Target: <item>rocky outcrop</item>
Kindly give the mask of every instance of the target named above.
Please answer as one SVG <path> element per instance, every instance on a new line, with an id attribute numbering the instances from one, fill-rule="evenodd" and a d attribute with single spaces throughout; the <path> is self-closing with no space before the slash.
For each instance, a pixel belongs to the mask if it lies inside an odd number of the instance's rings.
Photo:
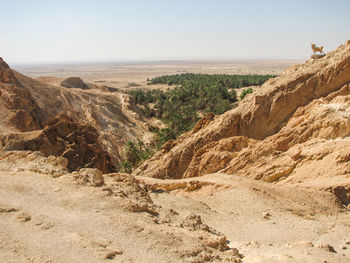
<path id="1" fill-rule="evenodd" d="M 83 82 L 81 78 L 77 77 L 69 77 L 61 82 L 61 86 L 62 86 L 66 88 L 75 88 L 84 89 L 88 89 L 88 88 L 87 84 Z"/>
<path id="2" fill-rule="evenodd" d="M 191 131 L 179 137 L 172 145 L 168 152 L 160 151 L 138 168 L 133 174 L 159 178 L 177 178 L 194 177 L 218 171 L 249 176 L 271 182 L 275 182 L 289 176 L 299 170 L 300 160 L 304 160 L 306 165 L 305 155 L 311 160 L 316 152 L 320 153 L 318 162 L 327 155 L 327 151 L 333 152 L 332 161 L 336 162 L 337 152 L 341 147 L 349 147 L 347 136 L 350 134 L 350 87 L 350 40 L 321 59 L 311 59 L 304 64 L 291 67 L 280 76 L 268 81 L 254 94 L 236 108 L 222 115 L 207 123 L 205 127 Z M 337 170 L 336 175 L 344 175 L 348 164 L 344 163 L 333 166 L 332 171 Z M 317 169 L 310 169 L 308 175 L 321 172 Z M 330 145 L 330 141 L 338 141 Z M 304 171 L 300 169 L 300 176 Z"/>
<path id="3" fill-rule="evenodd" d="M 4 61 L 0 57 L 0 103 L 3 107 L 0 117 L 3 123 L 5 123 L 11 126 L 20 131 L 30 131 L 38 129 L 41 127 L 41 121 L 40 110 L 37 104 L 36 104 L 29 91 L 25 89 L 17 79 L 14 73 Z"/>
<path id="4" fill-rule="evenodd" d="M 310 173 L 300 168 L 306 165 L 310 166 L 312 161 L 315 167 L 320 167 L 323 159 L 329 158 L 326 170 L 327 176 L 346 174 L 347 166 L 347 162 L 337 162 L 338 154 L 342 147 L 346 148 L 350 146 L 348 138 L 350 134 L 350 84 L 343 87 L 337 94 L 332 93 L 325 98 L 315 100 L 305 107 L 299 108 L 292 116 L 282 129 L 277 133 L 253 144 L 238 153 L 236 157 L 231 159 L 223 168 L 223 172 L 244 174 L 258 179 L 262 179 L 269 182 L 273 182 L 288 177 L 293 171 L 293 176 L 297 176 L 307 172 L 310 177 Z M 329 172 L 333 171 L 338 170 L 334 175 Z M 319 169 L 314 169 L 311 174 L 317 170 Z M 347 95 L 338 95 L 342 93 Z"/>
<path id="5" fill-rule="evenodd" d="M 204 117 L 196 123 L 192 130 L 192 133 L 195 133 L 201 129 L 207 126 L 210 122 L 211 121 L 213 120 L 214 116 L 215 115 L 211 112 L 207 114 Z"/>
<path id="6" fill-rule="evenodd" d="M 67 159 L 63 157 L 59 157 L 51 156 L 45 157 L 41 152 L 21 151 L 8 151 L 4 152 L 0 152 L 0 160 L 2 164 L 0 169 L 3 171 L 20 173 L 23 172 L 29 172 L 48 175 L 54 178 L 57 178 L 68 172 L 66 167 L 68 163 Z"/>
<path id="7" fill-rule="evenodd" d="M 127 94 L 117 91 L 113 93 L 96 88 L 84 89 L 88 86 L 79 79 L 71 78 L 64 82 L 73 85 L 71 89 L 48 85 L 32 79 L 13 70 L 1 59 L 0 64 L 0 141 L 6 141 L 6 145 L 0 145 L 0 151 L 2 147 L 8 148 L 23 149 L 43 150 L 45 155 L 52 154 L 60 156 L 69 149 L 65 154 L 70 160 L 69 169 L 88 167 L 94 167 L 106 172 L 115 171 L 110 167 L 119 165 L 120 155 L 125 142 L 130 140 L 135 141 L 140 140 L 146 142 L 152 138 L 152 132 L 147 128 L 157 126 L 152 119 L 145 118 Z M 66 121 L 75 125 L 69 126 L 67 132 L 72 133 L 74 128 L 79 129 L 68 138 L 62 132 L 62 127 L 56 125 L 62 125 L 63 119 L 56 124 L 57 117 L 68 112 L 70 117 Z M 89 142 L 91 133 L 98 139 L 98 146 L 94 146 Z M 36 147 L 27 145 L 34 137 L 42 145 Z M 51 137 L 49 141 L 55 146 L 48 144 L 43 144 L 44 140 L 38 135 Z M 58 134 L 57 140 L 50 135 Z M 73 158 L 72 154 L 81 156 Z M 81 142 L 83 148 L 80 152 Z M 63 145 L 73 144 L 68 147 Z M 110 160 L 105 159 L 108 155 Z M 12 138 L 10 143 L 8 138 Z"/>
<path id="8" fill-rule="evenodd" d="M 12 71 L 9 67 L 7 63 L 0 57 L 0 82 L 5 83 L 16 83 L 17 81 Z"/>
<path id="9" fill-rule="evenodd" d="M 5 150 L 22 150 L 41 151 L 46 157 L 51 155 L 65 157 L 68 161 L 68 171 L 74 171 L 79 170 L 82 168 L 96 168 L 105 173 L 113 172 L 116 168 L 112 165 L 110 156 L 103 148 L 97 130 L 91 126 L 85 123 L 81 123 L 74 121 L 66 115 L 63 115 L 52 120 L 44 129 L 33 134 L 29 137 L 10 135 L 3 137 L 2 142 Z"/>
<path id="10" fill-rule="evenodd" d="M 104 185 L 104 178 L 101 171 L 95 168 L 83 168 L 78 172 L 76 177 L 74 178 L 76 179 L 79 181 L 80 181 L 85 184 L 96 187 L 100 187 L 100 186 Z"/>

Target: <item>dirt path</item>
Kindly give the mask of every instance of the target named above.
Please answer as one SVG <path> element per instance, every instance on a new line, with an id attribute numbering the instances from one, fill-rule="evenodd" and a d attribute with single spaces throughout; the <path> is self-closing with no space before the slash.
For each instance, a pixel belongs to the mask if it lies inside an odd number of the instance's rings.
<path id="1" fill-rule="evenodd" d="M 17 152 L 5 158 L 0 158 L 0 262 L 166 262 L 239 262 L 238 258 L 227 257 L 233 250 L 228 248 L 238 248 L 245 262 L 349 262 L 350 256 L 350 236 L 350 214 L 336 202 L 333 194 L 298 188 L 274 185 L 236 176 L 217 174 L 208 175 L 201 178 L 163 181 L 150 178 L 137 178 L 137 184 L 131 176 L 113 174 L 104 176 L 105 184 L 101 187 L 93 187 L 79 183 L 75 178 L 77 174 L 66 174 L 55 179 L 44 171 L 56 169 L 44 156 L 33 160 L 26 154 Z M 228 251 L 221 251 L 203 246 L 206 236 L 213 237 L 223 235 L 227 238 Z M 147 211 L 141 204 L 147 201 L 148 207 L 155 206 L 157 215 Z M 194 224 L 188 221 L 198 215 L 202 222 Z M 154 189 L 147 192 L 141 190 L 148 187 Z M 328 245 L 332 246 L 337 253 L 332 252 Z M 172 190 L 163 191 L 167 187 Z"/>

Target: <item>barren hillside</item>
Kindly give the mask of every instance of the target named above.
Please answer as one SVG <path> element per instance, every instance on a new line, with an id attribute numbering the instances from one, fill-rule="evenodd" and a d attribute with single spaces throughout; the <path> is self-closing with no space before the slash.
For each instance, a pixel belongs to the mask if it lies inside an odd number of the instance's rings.
<path id="1" fill-rule="evenodd" d="M 145 126 L 153 124 L 138 113 L 126 95 L 93 89 L 53 87 L 33 80 L 13 71 L 2 60 L 0 67 L 1 116 L 0 127 L 2 147 L 0 155 L 0 262 L 133 262 L 137 263 L 160 262 L 237 262 L 258 263 L 321 262 L 348 263 L 350 259 L 350 139 L 350 41 L 321 58 L 291 67 L 280 76 L 269 81 L 254 93 L 249 95 L 234 109 L 214 118 L 204 118 L 196 124 L 193 130 L 172 141 L 168 141 L 159 152 L 145 162 L 132 174 L 110 173 L 122 141 L 131 138 L 146 138 L 150 134 Z"/>
<path id="2" fill-rule="evenodd" d="M 193 179 L 164 180 L 120 174 L 101 174 L 97 169 L 83 169 L 78 172 L 68 173 L 65 168 L 66 158 L 50 156 L 46 158 L 40 152 L 20 151 L 11 151 L 0 154 L 0 176 L 2 183 L 0 187 L 0 258 L 2 262 L 145 262 L 190 262 L 194 263 L 209 262 L 308 262 L 312 263 L 325 262 L 349 262 L 350 241 L 348 234 L 350 230 L 349 214 L 336 199 L 334 195 L 328 192 L 296 187 L 275 185 L 245 177 L 220 174 L 213 174 Z"/>
<path id="3" fill-rule="evenodd" d="M 285 71 L 281 76 L 268 81 L 253 95 L 249 95 L 247 99 L 236 108 L 220 116 L 209 122 L 203 123 L 203 127 L 189 132 L 181 136 L 175 141 L 169 142 L 164 149 L 156 154 L 142 165 L 134 174 L 158 178 L 185 178 L 201 176 L 215 172 L 220 172 L 228 174 L 237 174 L 280 184 L 299 184 L 320 189 L 328 189 L 336 193 L 345 205 L 349 204 L 350 184 L 349 171 L 350 123 L 350 42 L 350 41 L 320 59 L 311 59 L 303 64 L 294 66 Z"/>
<path id="4" fill-rule="evenodd" d="M 41 150 L 45 147 L 45 154 L 61 155 L 66 157 L 71 161 L 74 156 L 83 154 L 83 152 L 90 152 L 90 156 L 84 157 L 85 161 L 80 160 L 81 166 L 98 167 L 105 172 L 112 171 L 112 166 L 118 166 L 122 146 L 126 141 L 139 139 L 146 142 L 150 140 L 152 134 L 149 130 L 150 127 L 159 125 L 157 120 L 145 118 L 133 104 L 131 99 L 126 93 L 103 91 L 97 87 L 90 89 L 68 88 L 52 86 L 36 81 L 10 69 L 1 58 L 0 63 L 0 91 L 1 95 L 0 104 L 0 139 L 5 150 Z M 72 143 L 80 146 L 76 136 L 84 137 L 86 139 L 78 139 L 86 142 L 85 150 L 78 152 L 74 151 L 79 147 L 71 147 Z M 109 156 L 111 164 L 107 164 L 98 156 Z M 78 126 L 79 134 L 70 134 L 76 131 Z M 97 166 L 88 163 L 102 163 Z M 99 146 L 90 146 L 95 143 Z M 72 135 L 67 139 L 68 134 Z M 57 123 L 57 118 L 61 120 Z"/>

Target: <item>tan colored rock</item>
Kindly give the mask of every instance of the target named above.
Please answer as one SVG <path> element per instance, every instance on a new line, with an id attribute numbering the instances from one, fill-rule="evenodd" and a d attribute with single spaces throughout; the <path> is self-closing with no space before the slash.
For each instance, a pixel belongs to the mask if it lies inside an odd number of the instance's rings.
<path id="1" fill-rule="evenodd" d="M 64 168 L 66 168 L 68 164 L 68 162 L 67 158 L 63 157 L 58 157 L 51 155 L 47 157 L 48 162 L 56 166 L 60 166 Z"/>
<path id="2" fill-rule="evenodd" d="M 15 137 L 11 135 L 6 136 L 2 139 L 6 150 L 24 150 L 39 151 L 45 156 L 47 156 L 49 162 L 56 166 L 67 167 L 69 171 L 78 170 L 85 167 L 94 167 L 105 173 L 114 172 L 116 168 L 112 165 L 111 156 L 104 150 L 97 130 L 87 123 L 75 121 L 68 115 L 62 115 L 50 121 L 46 127 L 42 130 L 37 132 L 28 138 L 24 137 Z M 19 145 L 9 145 L 9 143 L 12 139 L 22 143 Z M 38 158 L 38 156 L 34 155 L 33 156 L 29 156 L 26 158 Z"/>
<path id="3" fill-rule="evenodd" d="M 327 244 L 318 244 L 317 247 L 329 252 L 336 253 L 337 253 L 333 247 L 331 245 Z"/>
<path id="4" fill-rule="evenodd" d="M 211 121 L 214 119 L 214 114 L 211 112 L 209 113 L 202 118 L 202 119 L 197 122 L 192 130 L 192 133 L 195 133 L 201 129 L 206 127 L 210 122 Z"/>
<path id="5" fill-rule="evenodd" d="M 238 257 L 240 256 L 239 250 L 237 248 L 233 248 L 226 251 L 233 256 Z"/>
<path id="6" fill-rule="evenodd" d="M 16 216 L 17 221 L 22 222 L 26 222 L 31 220 L 31 215 L 29 213 L 25 212 L 19 212 Z"/>
<path id="7" fill-rule="evenodd" d="M 156 208 L 153 203 L 142 201 L 134 200 L 136 201 L 124 200 L 122 207 L 127 210 L 133 212 L 146 212 L 152 215 L 158 215 Z"/>
<path id="8" fill-rule="evenodd" d="M 68 166 L 68 162 L 69 163 L 67 158 L 63 157 L 56 157 L 56 161 L 57 165 L 62 167 L 65 168 Z"/>
<path id="9" fill-rule="evenodd" d="M 24 88 L 22 84 L 18 81 L 13 72 L 1 58 L 0 59 L 0 119 L 3 124 L 1 132 L 5 126 L 9 128 L 5 130 L 10 130 L 12 129 L 23 132 L 36 130 L 42 127 L 41 122 L 40 110 L 38 104 L 34 100 L 31 94 L 28 90 Z"/>
<path id="10" fill-rule="evenodd" d="M 207 236 L 209 235 L 205 236 L 203 240 L 203 244 L 209 247 L 217 249 L 221 251 L 225 251 L 229 249 L 229 248 L 226 243 L 226 237 L 225 235 L 219 236 Z"/>
<path id="11" fill-rule="evenodd" d="M 0 57 L 0 82 L 7 83 L 13 83 L 17 82 L 17 81 L 12 71 L 9 67 L 7 63 Z"/>
<path id="12" fill-rule="evenodd" d="M 69 77 L 61 82 L 61 86 L 65 87 L 66 88 L 75 88 L 84 89 L 88 89 L 88 86 L 83 82 L 81 78 L 77 77 Z"/>
<path id="13" fill-rule="evenodd" d="M 237 107 L 215 118 L 202 127 L 201 122 L 197 125 L 202 128 L 185 133 L 175 140 L 167 151 L 160 151 L 142 164 L 133 174 L 157 178 L 171 178 L 175 179 L 202 176 L 206 174 L 217 172 L 242 175 L 269 182 L 278 183 L 298 183 L 322 189 L 333 189 L 340 184 L 347 187 L 350 183 L 346 176 L 350 170 L 348 165 L 350 142 L 348 138 L 350 134 L 350 45 L 342 45 L 318 60 L 310 60 L 300 65 L 296 65 L 286 70 L 281 76 L 269 80 L 250 97 L 245 100 Z M 320 181 L 319 177 L 326 178 Z"/>
<path id="14" fill-rule="evenodd" d="M 193 213 L 192 213 L 188 215 L 182 220 L 180 226 L 191 230 L 193 230 L 191 231 L 201 229 L 202 223 L 201 217 L 200 216 Z"/>
<path id="15" fill-rule="evenodd" d="M 35 151 L 27 155 L 26 159 L 29 161 L 33 161 L 39 158 L 42 158 L 43 156 L 43 154 L 39 151 Z"/>
<path id="16" fill-rule="evenodd" d="M 78 179 L 82 181 L 83 182 L 95 187 L 102 186 L 104 183 L 104 178 L 101 171 L 95 168 L 84 168 L 79 171 L 79 175 Z"/>
<path id="17" fill-rule="evenodd" d="M 0 149 L 11 150 L 41 150 L 46 156 L 53 155 L 66 157 L 69 162 L 67 167 L 71 171 L 86 167 L 94 167 L 106 173 L 117 171 L 114 167 L 118 167 L 120 162 L 122 149 L 126 141 L 131 140 L 136 141 L 140 140 L 146 143 L 151 141 L 153 134 L 149 127 L 159 128 L 163 125 L 160 121 L 156 122 L 152 119 L 143 116 L 131 99 L 129 95 L 118 91 L 112 93 L 108 90 L 104 91 L 93 87 L 86 89 L 90 85 L 82 83 L 80 79 L 70 79 L 64 83 L 76 88 L 62 88 L 59 83 L 55 86 L 29 78 L 11 69 L 4 61 L 0 58 Z M 61 115 L 68 115 L 70 120 L 62 120 Z M 43 148 L 36 149 L 39 141 Z M 106 157 L 111 160 L 102 160 Z"/>

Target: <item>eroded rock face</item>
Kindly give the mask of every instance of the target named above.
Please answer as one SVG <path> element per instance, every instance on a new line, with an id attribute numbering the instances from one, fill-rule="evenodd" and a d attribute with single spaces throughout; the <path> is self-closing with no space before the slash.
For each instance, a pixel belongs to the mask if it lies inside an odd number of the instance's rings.
<path id="1" fill-rule="evenodd" d="M 350 147 L 350 143 L 347 139 L 350 133 L 350 69 L 350 41 L 320 59 L 311 59 L 304 64 L 291 67 L 280 76 L 266 82 L 255 95 L 251 97 L 234 109 L 216 117 L 200 129 L 196 129 L 180 136 L 172 145 L 168 151 L 160 151 L 134 171 L 135 175 L 147 176 L 157 178 L 181 178 L 201 176 L 210 173 L 219 171 L 231 174 L 241 174 L 270 182 L 274 182 L 289 177 L 284 181 L 289 183 L 304 182 L 318 176 L 340 176 L 345 175 L 348 168 L 348 162 L 339 163 L 338 159 L 348 157 L 338 157 L 338 151 L 342 148 Z M 324 181 L 322 187 L 333 183 Z M 296 174 L 296 180 L 288 176 Z M 307 167 L 307 172 L 298 166 Z M 305 178 L 306 173 L 309 179 Z"/>
<path id="2" fill-rule="evenodd" d="M 67 167 L 69 171 L 75 171 L 84 168 L 96 168 L 100 170 L 104 173 L 112 172 L 116 170 L 111 163 L 111 159 L 108 153 L 104 151 L 99 140 L 99 136 L 96 129 L 86 123 L 82 123 L 75 121 L 66 115 L 63 115 L 53 120 L 41 131 L 40 131 L 31 138 L 16 138 L 12 136 L 4 137 L 2 142 L 5 146 L 5 150 L 23 150 L 40 151 L 46 156 L 60 156 L 65 157 L 68 161 L 68 165 Z"/>
<path id="3" fill-rule="evenodd" d="M 118 167 L 121 157 L 121 153 L 125 142 L 141 140 L 147 143 L 152 139 L 152 133 L 149 127 L 157 127 L 162 125 L 156 123 L 151 119 L 144 117 L 127 94 L 117 91 L 113 92 L 103 91 L 97 87 L 86 90 L 87 85 L 80 80 L 74 80 L 74 78 L 67 82 L 73 85 L 74 89 L 51 86 L 23 75 L 13 70 L 1 59 L 0 64 L 0 142 L 0 150 L 4 147 L 8 149 L 30 149 L 37 150 L 42 149 L 46 155 L 64 155 L 70 158 L 69 169 L 92 167 L 93 165 L 104 172 L 114 171 L 109 163 L 113 163 L 113 166 Z M 66 126 L 59 127 L 52 121 L 62 114 L 68 114 L 76 123 L 72 126 Z M 92 134 L 94 138 L 100 138 L 95 146 L 89 142 Z M 37 147 L 33 138 L 37 138 L 41 145 Z M 69 139 L 63 130 L 67 128 L 70 135 Z M 83 126 L 83 131 L 78 130 L 73 134 L 73 128 L 81 129 Z M 42 137 L 47 136 L 51 138 L 43 142 Z M 58 142 L 54 137 L 59 133 Z M 106 156 L 110 156 L 112 160 L 108 161 Z M 45 127 L 45 131 L 41 131 Z"/>
<path id="4" fill-rule="evenodd" d="M 7 63 L 0 57 L 0 82 L 7 83 L 13 83 L 17 82 L 17 81 L 12 71 L 9 67 Z"/>
<path id="5" fill-rule="evenodd" d="M 210 122 L 211 121 L 213 120 L 214 116 L 215 115 L 211 112 L 207 114 L 208 115 L 203 116 L 203 118 L 197 122 L 192 130 L 192 133 L 195 133 L 201 129 L 206 127 Z"/>
<path id="6" fill-rule="evenodd" d="M 96 129 L 87 124 L 76 122 L 66 116 L 62 116 L 53 120 L 45 127 L 35 143 L 29 140 L 28 145 L 39 147 L 36 149 L 42 151 L 45 156 L 49 155 L 62 156 L 68 159 L 68 164 L 67 168 L 71 171 L 78 170 L 81 168 L 92 167 L 99 169 L 104 173 L 115 171 L 115 169 L 110 162 L 110 157 L 106 151 L 104 151 L 98 139 L 99 137 Z"/>
<path id="7" fill-rule="evenodd" d="M 309 178 L 313 174 L 320 176 L 320 167 L 326 170 L 322 173 L 325 177 L 330 176 L 346 174 L 346 170 L 349 168 L 347 162 L 341 162 L 342 158 L 346 159 L 346 155 L 340 157 L 338 156 L 341 149 L 350 147 L 350 142 L 347 138 L 350 134 L 350 85 L 346 85 L 336 94 L 332 93 L 328 96 L 324 98 L 315 100 L 305 107 L 299 108 L 279 132 L 262 140 L 259 140 L 242 150 L 223 167 L 223 172 L 241 174 L 270 182 L 274 182 L 287 177 L 293 173 L 298 176 L 303 173 L 308 174 Z M 309 172 L 302 168 L 308 166 Z M 324 162 L 327 158 L 328 162 Z M 302 181 L 306 181 L 305 177 Z"/>
<path id="8" fill-rule="evenodd" d="M 41 127 L 41 122 L 40 111 L 38 105 L 34 101 L 29 91 L 24 88 L 16 78 L 13 72 L 2 58 L 0 58 L 0 102 L 5 108 L 0 115 L 3 121 L 8 123 L 12 126 L 20 131 L 30 131 L 38 129 Z"/>

